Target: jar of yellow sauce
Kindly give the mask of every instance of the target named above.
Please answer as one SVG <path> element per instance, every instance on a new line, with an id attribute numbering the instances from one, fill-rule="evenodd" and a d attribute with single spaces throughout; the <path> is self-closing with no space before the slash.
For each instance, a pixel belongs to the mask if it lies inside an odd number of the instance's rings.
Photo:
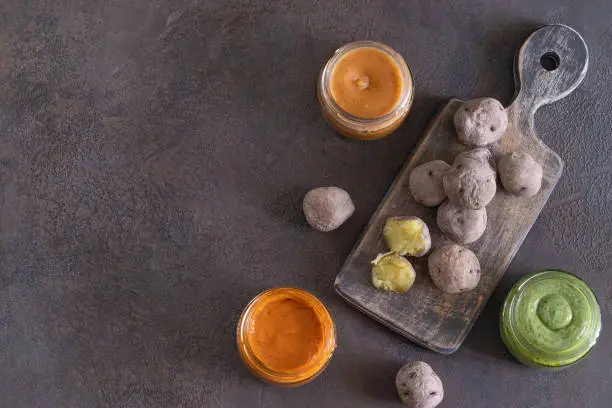
<path id="1" fill-rule="evenodd" d="M 239 320 L 237 328 L 237 343 L 239 352 L 244 363 L 254 375 L 267 382 L 282 386 L 299 386 L 311 381 L 324 371 L 329 363 L 336 347 L 336 337 L 334 323 L 328 311 L 321 301 L 311 294 L 303 290 L 295 288 L 275 288 L 264 291 L 254 298 L 245 308 Z"/>
<path id="2" fill-rule="evenodd" d="M 371 41 L 359 41 L 345 45 L 337 50 L 324 66 L 318 79 L 318 99 L 325 118 L 338 132 L 348 137 L 363 140 L 375 140 L 386 136 L 395 130 L 405 119 L 411 107 L 414 95 L 413 76 L 408 66 L 400 54 L 386 45 Z"/>

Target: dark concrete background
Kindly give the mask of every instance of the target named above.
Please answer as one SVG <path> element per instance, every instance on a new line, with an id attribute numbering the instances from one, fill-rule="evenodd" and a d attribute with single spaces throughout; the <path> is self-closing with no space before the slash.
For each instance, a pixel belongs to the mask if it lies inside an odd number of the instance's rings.
<path id="1" fill-rule="evenodd" d="M 400 406 L 394 390 L 394 373 L 407 360 L 422 359 L 430 363 L 444 380 L 446 398 L 440 407 L 605 407 L 612 401 L 612 346 L 608 330 L 612 306 L 612 161 L 611 128 L 612 24 L 608 0 L 418 1 L 234 1 L 102 0 L 98 1 L 4 0 L 0 5 L 0 407 L 374 407 Z M 541 138 L 563 157 L 567 168 L 548 204 L 463 347 L 453 356 L 437 355 L 417 347 L 351 308 L 332 292 L 332 280 L 386 190 L 435 113 L 449 97 L 494 96 L 509 104 L 513 93 L 512 56 L 532 29 L 549 22 L 563 22 L 581 31 L 590 49 L 590 68 L 584 83 L 568 98 L 540 110 L 536 122 Z M 569 370 L 552 373 L 523 368 L 507 356 L 498 334 L 498 309 L 509 286 L 525 273 L 550 266 L 575 272 L 593 286 L 602 305 L 604 332 L 590 358 Z M 241 363 L 234 344 L 235 322 L 244 305 L 263 288 L 291 284 L 312 291 L 327 303 L 337 323 L 340 346 L 329 368 L 315 382 L 297 389 L 277 389 L 252 378 Z M 314 96 L 318 69 L 334 49 L 346 42 L 361 39 L 381 40 L 401 52 L 414 70 L 418 91 L 408 122 L 393 135 L 379 142 L 361 143 L 338 138 L 322 119 Z M 356 214 L 340 230 L 324 235 L 306 227 L 298 206 L 308 188 L 334 184 L 349 190 L 357 204 Z"/>

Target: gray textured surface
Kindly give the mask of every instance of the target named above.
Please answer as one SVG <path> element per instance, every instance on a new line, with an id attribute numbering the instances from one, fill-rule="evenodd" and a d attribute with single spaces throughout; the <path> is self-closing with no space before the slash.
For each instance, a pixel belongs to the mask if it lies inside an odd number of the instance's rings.
<path id="1" fill-rule="evenodd" d="M 354 1 L 275 2 L 95 1 L 4 0 L 0 5 L 0 407 L 355 407 L 400 406 L 394 390 L 394 373 L 406 360 L 423 359 L 433 366 L 445 383 L 445 407 L 606 407 L 612 399 L 612 343 L 607 336 L 612 306 L 612 178 L 611 107 L 612 29 L 606 0 L 583 1 L 372 1 L 357 5 Z M 585 81 L 570 97 L 540 110 L 535 121 L 540 137 L 566 161 L 565 172 L 550 201 L 462 348 L 448 358 L 418 348 L 345 304 L 331 289 L 333 278 L 389 185 L 434 113 L 452 95 L 468 98 L 489 95 L 509 103 L 513 87 L 511 72 L 513 55 L 530 31 L 547 22 L 564 22 L 582 33 L 590 48 L 591 64 Z M 588 360 L 564 372 L 550 373 L 526 369 L 509 359 L 498 337 L 497 314 L 506 289 L 525 272 L 547 267 L 575 271 L 595 288 L 603 310 L 604 336 Z M 234 348 L 234 326 L 241 309 L 257 291 L 276 285 L 296 285 L 316 293 L 328 304 L 337 324 L 340 345 L 332 364 L 316 382 L 298 389 L 276 389 L 251 378 Z M 413 68 L 418 91 L 408 122 L 393 135 L 379 142 L 359 143 L 336 137 L 322 119 L 315 101 L 315 81 L 319 68 L 333 49 L 347 41 L 368 38 L 385 42 L 402 53 Z M 326 234 L 307 229 L 299 210 L 300 196 L 313 186 L 336 184 L 351 192 L 358 209 L 352 219 L 337 232 Z"/>

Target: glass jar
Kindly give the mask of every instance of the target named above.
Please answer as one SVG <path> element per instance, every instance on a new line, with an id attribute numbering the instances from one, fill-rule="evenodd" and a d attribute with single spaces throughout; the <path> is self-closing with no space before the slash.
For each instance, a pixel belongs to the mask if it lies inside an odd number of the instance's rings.
<path id="1" fill-rule="evenodd" d="M 556 270 L 546 270 L 529 274 L 516 283 L 508 294 L 501 311 L 500 324 L 501 337 L 507 349 L 520 362 L 529 366 L 548 369 L 557 369 L 569 366 L 583 359 L 596 343 L 601 329 L 601 317 L 599 305 L 593 292 L 584 281 L 569 273 Z"/>
<path id="2" fill-rule="evenodd" d="M 413 76 L 407 64 L 400 54 L 391 48 L 381 43 L 370 41 L 360 41 L 347 44 L 337 50 L 327 62 L 320 73 L 317 88 L 318 100 L 325 118 L 337 131 L 347 137 L 362 140 L 376 140 L 386 136 L 398 128 L 406 117 L 412 105 L 414 95 Z M 332 93 L 332 75 L 339 61 L 349 53 L 362 48 L 372 48 L 381 52 L 388 56 L 392 62 L 396 65 L 401 77 L 401 91 L 397 102 L 391 111 L 379 117 L 371 118 L 364 118 L 351 115 L 341 108 L 334 99 Z"/>
<path id="3" fill-rule="evenodd" d="M 326 308 L 320 300 L 308 292 L 295 288 L 274 288 L 265 291 L 253 298 L 243 311 L 237 326 L 237 344 L 240 355 L 247 368 L 256 376 L 265 381 L 275 385 L 286 386 L 297 386 L 305 384 L 311 381 L 324 371 L 331 359 L 336 347 L 336 340 L 335 327 L 331 316 Z M 316 316 L 318 332 L 317 347 L 308 357 L 308 359 L 293 367 L 275 367 L 267 361 L 261 353 L 262 347 L 256 343 L 259 341 L 256 334 L 263 330 L 257 327 L 259 318 L 266 318 L 272 312 L 269 308 L 281 307 L 285 301 L 295 302 L 299 307 L 303 317 L 305 312 L 310 316 Z M 279 346 L 281 351 L 293 353 L 288 347 L 283 336 L 287 336 L 287 341 L 294 341 L 295 337 L 302 334 L 299 321 L 293 321 L 290 315 L 279 321 L 278 333 L 268 332 L 264 334 L 273 340 L 273 345 Z M 299 353 L 305 350 L 294 350 Z M 285 357 L 292 358 L 296 357 L 291 355 Z"/>

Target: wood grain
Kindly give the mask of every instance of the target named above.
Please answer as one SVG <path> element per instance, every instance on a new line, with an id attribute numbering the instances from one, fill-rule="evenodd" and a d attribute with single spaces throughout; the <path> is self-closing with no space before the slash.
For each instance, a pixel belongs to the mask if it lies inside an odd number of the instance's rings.
<path id="1" fill-rule="evenodd" d="M 400 295 L 377 290 L 371 284 L 371 262 L 378 253 L 387 251 L 382 235 L 384 222 L 388 216 L 416 215 L 422 218 L 430 227 L 435 246 L 446 240 L 438 230 L 435 221 L 435 209 L 424 207 L 414 201 L 408 190 L 408 176 L 414 167 L 435 159 L 441 159 L 451 163 L 456 154 L 466 149 L 457 139 L 452 120 L 454 114 L 463 102 L 457 99 L 451 99 L 430 126 L 425 136 L 397 177 L 336 278 L 335 289 L 344 298 L 360 310 L 416 343 L 439 353 L 450 354 L 459 348 L 536 220 L 562 173 L 563 161 L 536 136 L 534 125 L 534 114 L 539 107 L 566 96 L 576 88 L 585 76 L 588 65 L 588 51 L 583 39 L 576 31 L 564 25 L 548 25 L 534 32 L 522 46 L 516 59 L 515 76 L 517 80 L 517 96 L 508 108 L 509 126 L 500 142 L 490 147 L 495 157 L 514 150 L 526 151 L 542 164 L 544 171 L 542 188 L 538 194 L 529 198 L 518 198 L 505 193 L 498 181 L 498 192 L 487 208 L 488 226 L 482 238 L 469 246 L 480 260 L 483 275 L 477 288 L 470 292 L 459 294 L 445 294 L 435 287 L 428 276 L 426 257 L 412 260 L 418 275 L 413 288 L 405 294 Z M 540 58 L 545 55 L 559 66 L 549 71 L 543 67 Z"/>

